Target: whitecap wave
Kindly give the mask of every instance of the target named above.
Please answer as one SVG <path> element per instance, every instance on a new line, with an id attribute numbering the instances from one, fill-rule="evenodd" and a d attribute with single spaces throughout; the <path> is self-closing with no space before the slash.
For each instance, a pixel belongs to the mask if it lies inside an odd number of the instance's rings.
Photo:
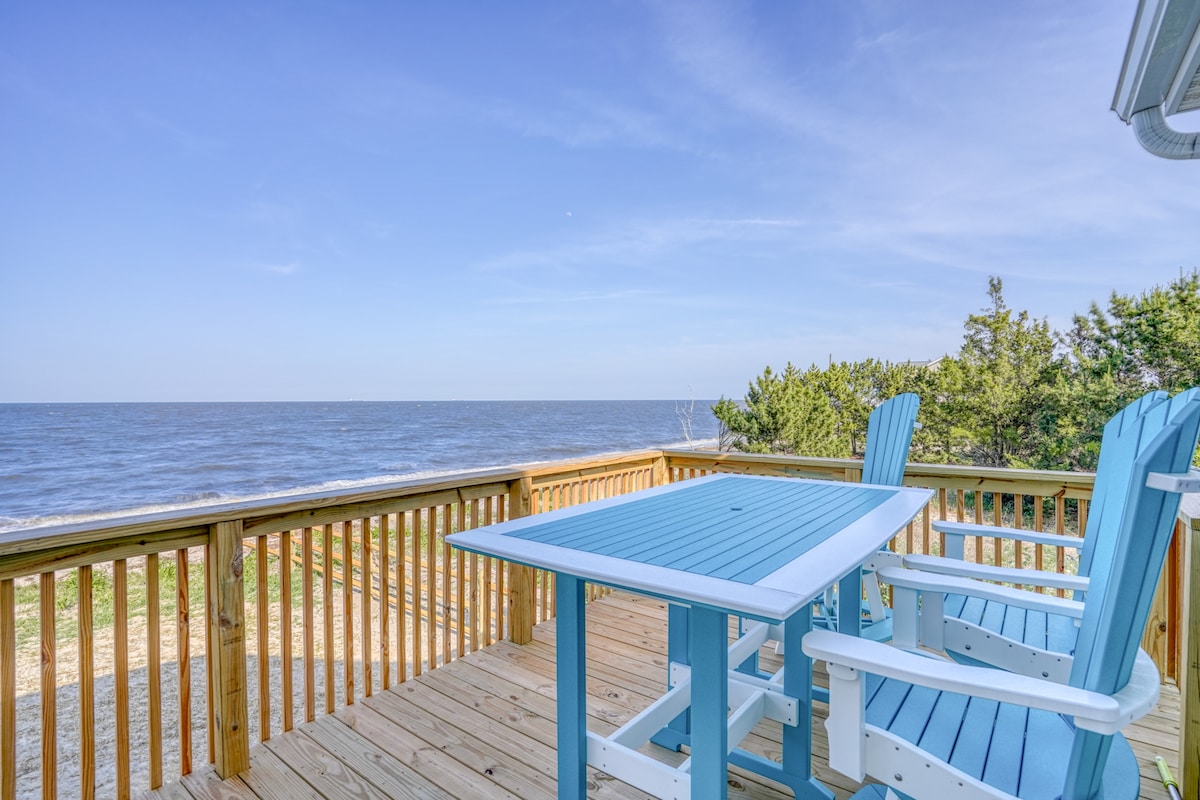
<path id="1" fill-rule="evenodd" d="M 267 501 L 305 495 L 343 491 L 350 491 L 399 482 L 443 477 L 470 472 L 552 464 L 565 459 L 545 459 L 487 466 L 483 465 L 451 469 L 430 469 L 384 474 L 363 478 L 334 480 L 257 493 L 230 494 L 208 491 L 178 498 L 170 502 L 153 503 L 99 512 L 72 513 L 22 518 L 0 515 L 0 534 L 21 530 L 103 521 L 152 514 L 178 512 L 234 503 Z M 654 446 L 666 449 L 714 449 L 718 440 L 714 438 Z M 606 452 L 594 452 L 573 456 L 568 462 L 579 458 L 612 456 L 628 451 L 614 450 Z"/>

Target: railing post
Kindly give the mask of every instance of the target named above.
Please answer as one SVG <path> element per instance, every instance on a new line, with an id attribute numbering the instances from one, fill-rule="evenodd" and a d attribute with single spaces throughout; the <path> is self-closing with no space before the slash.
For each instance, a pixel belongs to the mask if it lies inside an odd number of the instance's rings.
<path id="1" fill-rule="evenodd" d="M 1200 505 L 1191 497 L 1185 497 L 1181 514 L 1184 535 L 1181 616 L 1176 622 L 1182 629 L 1178 680 L 1181 698 L 1179 729 L 1179 760 L 1182 797 L 1200 798 L 1200 632 L 1194 628 L 1194 621 L 1200 619 L 1200 542 L 1196 541 L 1200 533 Z"/>
<path id="2" fill-rule="evenodd" d="M 209 596 L 207 600 L 212 654 L 212 688 L 213 730 L 208 733 L 213 746 L 215 770 L 222 779 L 231 777 L 249 768 L 249 756 L 246 663 L 244 632 L 244 592 L 243 588 L 242 521 L 236 520 L 210 525 L 207 560 Z"/>
<path id="3" fill-rule="evenodd" d="M 652 486 L 665 486 L 669 481 L 669 473 L 665 454 L 661 454 L 653 460 L 652 471 L 652 476 L 651 478 Z"/>
<path id="4" fill-rule="evenodd" d="M 508 584 L 509 640 L 517 644 L 526 644 L 533 640 L 532 632 L 536 613 L 536 591 L 534 570 L 530 567 L 509 562 L 508 567 Z M 532 478 L 524 477 L 510 483 L 507 501 L 508 519 L 513 519 L 530 515 L 532 508 Z"/>
<path id="5" fill-rule="evenodd" d="M 16 797 L 16 735 L 17 725 L 16 704 L 16 619 L 15 586 L 13 578 L 0 579 L 0 797 L 7 799 Z"/>

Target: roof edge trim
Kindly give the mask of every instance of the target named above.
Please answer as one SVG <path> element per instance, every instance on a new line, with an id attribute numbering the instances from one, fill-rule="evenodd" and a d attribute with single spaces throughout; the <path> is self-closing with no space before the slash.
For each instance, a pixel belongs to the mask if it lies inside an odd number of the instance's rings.
<path id="1" fill-rule="evenodd" d="M 1139 88 L 1150 59 L 1151 45 L 1157 36 L 1162 22 L 1168 0 L 1143 0 L 1138 6 L 1127 47 L 1114 98 L 1112 108 L 1124 122 L 1129 123 L 1137 109 L 1133 108 Z"/>

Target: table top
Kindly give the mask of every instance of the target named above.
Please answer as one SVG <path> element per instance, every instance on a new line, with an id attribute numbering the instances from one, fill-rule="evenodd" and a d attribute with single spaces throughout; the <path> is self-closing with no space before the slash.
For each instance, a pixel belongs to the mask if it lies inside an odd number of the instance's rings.
<path id="1" fill-rule="evenodd" d="M 595 582 L 774 622 L 784 620 L 881 547 L 928 503 L 932 490 L 804 479 L 717 474 L 509 521 L 448 536 L 447 542 L 464 550 L 576 576 Z"/>

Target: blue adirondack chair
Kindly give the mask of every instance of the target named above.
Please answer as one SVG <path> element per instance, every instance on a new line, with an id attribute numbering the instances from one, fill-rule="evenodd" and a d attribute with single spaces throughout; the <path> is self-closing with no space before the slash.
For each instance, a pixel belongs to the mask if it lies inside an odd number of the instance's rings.
<path id="1" fill-rule="evenodd" d="M 907 570 L 883 572 L 893 583 L 893 600 L 896 607 L 896 644 L 910 649 L 920 645 L 944 652 L 962 663 L 980 663 L 1066 681 L 1071 659 L 1062 657 L 1074 650 L 1088 578 L 1112 487 L 1125 484 L 1132 464 L 1126 453 L 1166 425 L 1172 412 L 1190 401 L 1195 389 L 1168 401 L 1165 392 L 1148 393 L 1119 412 L 1105 426 L 1089 517 L 1083 539 L 1000 527 L 947 522 L 934 523 L 934 528 L 947 534 L 947 551 L 958 557 L 906 556 L 903 563 Z M 1077 575 L 974 564 L 962 561 L 963 539 L 968 535 L 1003 537 L 1062 547 L 1081 548 Z M 1065 589 L 1075 592 L 1075 601 L 984 583 L 979 580 Z"/>
<path id="2" fill-rule="evenodd" d="M 904 393 L 893 397 L 873 410 L 869 417 L 867 437 L 861 481 L 867 484 L 899 486 L 902 482 L 914 431 L 920 399 L 915 393 Z M 885 640 L 891 636 L 890 613 L 883 601 L 875 570 L 886 565 L 900 566 L 900 556 L 885 548 L 863 567 L 862 584 L 866 595 L 861 635 L 877 640 Z M 833 629 L 837 627 L 836 594 L 832 586 L 827 592 L 814 617 L 814 625 Z"/>
<path id="3" fill-rule="evenodd" d="M 1191 393 L 1173 407 L 1169 422 L 1151 437 L 1121 437 L 1138 443 L 1119 454 L 1131 464 L 1127 481 L 1109 490 L 1091 564 L 1091 578 L 1067 685 L 1002 670 L 960 664 L 829 631 L 814 631 L 803 638 L 804 653 L 829 664 L 830 684 L 829 746 L 831 767 L 857 781 L 869 775 L 916 800 L 940 800 L 958 796 L 1053 800 L 1135 800 L 1140 790 L 1138 762 L 1119 729 L 1147 713 L 1156 704 L 1160 679 L 1154 664 L 1138 646 L 1179 511 L 1179 490 L 1193 491 L 1200 482 L 1188 469 L 1200 434 L 1200 395 Z M 1152 416 L 1142 415 L 1131 426 L 1157 426 Z M 879 787 L 867 787 L 859 797 L 878 796 Z"/>

